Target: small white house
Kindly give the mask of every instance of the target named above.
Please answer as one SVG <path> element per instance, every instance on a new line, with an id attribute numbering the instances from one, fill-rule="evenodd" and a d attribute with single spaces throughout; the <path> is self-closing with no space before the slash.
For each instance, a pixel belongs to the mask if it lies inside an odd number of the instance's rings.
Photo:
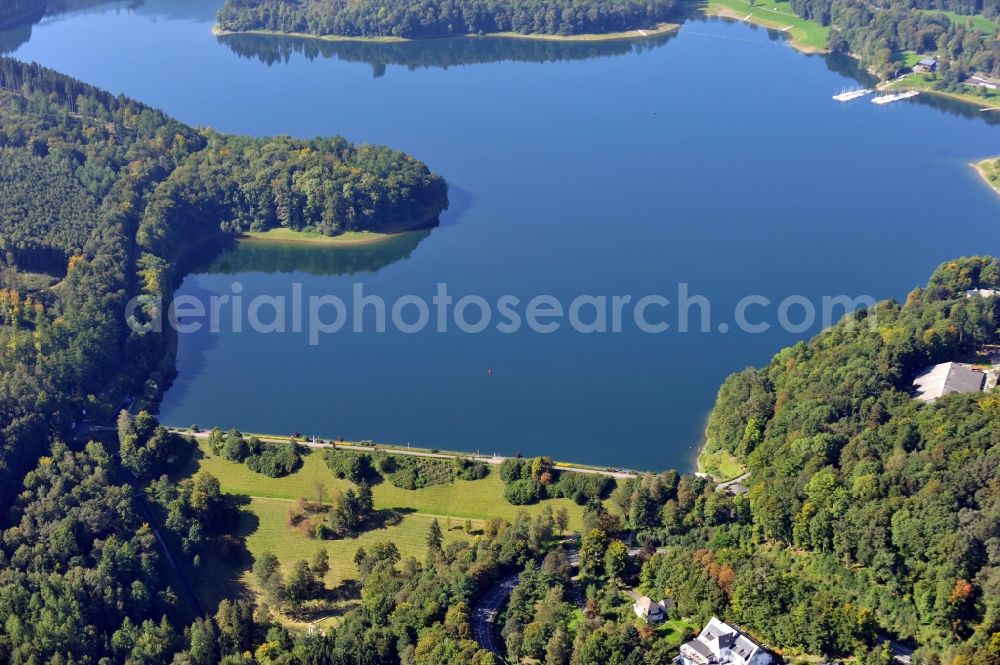
<path id="1" fill-rule="evenodd" d="M 657 603 L 647 596 L 642 596 L 633 605 L 633 610 L 637 616 L 643 619 L 648 623 L 659 623 L 666 619 L 667 613 L 672 605 L 672 601 L 669 599 L 662 600 Z"/>
<path id="2" fill-rule="evenodd" d="M 994 297 L 1000 294 L 1000 290 L 992 289 L 974 289 L 966 291 L 966 298 L 979 297 L 987 298 Z"/>
<path id="3" fill-rule="evenodd" d="M 737 629 L 713 617 L 696 638 L 685 643 L 680 648 L 680 654 L 674 661 L 680 665 L 770 665 L 773 657 L 765 648 Z"/>

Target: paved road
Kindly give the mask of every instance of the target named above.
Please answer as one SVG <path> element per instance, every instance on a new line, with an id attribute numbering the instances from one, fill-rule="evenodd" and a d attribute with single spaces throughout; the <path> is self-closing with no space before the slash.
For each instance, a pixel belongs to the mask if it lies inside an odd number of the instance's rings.
<path id="1" fill-rule="evenodd" d="M 367 452 L 373 452 L 378 451 L 398 455 L 407 455 L 417 457 L 445 459 L 463 458 L 482 462 L 493 465 L 501 464 L 510 457 L 496 455 L 490 456 L 456 453 L 438 453 L 394 447 L 377 447 L 354 444 L 323 443 L 306 440 L 296 441 L 300 445 L 315 449 L 338 449 Z M 590 468 L 563 463 L 555 463 L 556 470 L 578 473 L 603 475 L 621 479 L 637 477 L 639 472 L 618 469 L 612 470 Z M 244 433 L 245 436 L 258 436 L 262 441 L 281 442 L 287 442 L 289 437 Z M 175 428 L 169 428 L 174 432 L 190 436 L 191 432 L 183 429 Z M 192 435 L 198 438 L 205 438 L 209 437 L 209 432 L 203 431 Z"/>
<path id="2" fill-rule="evenodd" d="M 160 528 L 142 490 L 138 490 L 133 496 L 139 508 L 149 525 L 154 535 L 165 555 L 166 562 L 174 573 L 179 588 L 177 590 L 193 615 L 197 617 L 205 616 L 205 612 L 184 571 L 174 558 L 169 545 L 161 533 Z"/>
<path id="3" fill-rule="evenodd" d="M 200 617 L 206 614 L 183 568 L 174 557 L 169 544 L 163 535 L 154 512 L 150 506 L 140 483 L 136 479 L 128 470 L 120 466 L 120 459 L 115 455 L 119 465 L 119 469 L 124 479 L 134 490 L 132 497 L 136 504 L 142 517 L 150 527 L 163 553 L 167 564 L 173 573 L 177 583 L 175 591 L 179 593 L 182 601 L 186 604 L 192 616 Z M 75 433 L 79 440 L 83 441 L 94 435 L 111 433 L 117 431 L 117 427 L 109 426 L 97 426 L 83 421 L 77 428 Z"/>
<path id="4" fill-rule="evenodd" d="M 505 651 L 498 637 L 498 629 L 496 623 L 499 612 L 506 603 L 518 582 L 519 574 L 515 573 L 496 581 L 476 602 L 473 608 L 471 620 L 473 637 L 480 647 L 491 652 L 502 664 L 507 662 L 504 657 Z"/>

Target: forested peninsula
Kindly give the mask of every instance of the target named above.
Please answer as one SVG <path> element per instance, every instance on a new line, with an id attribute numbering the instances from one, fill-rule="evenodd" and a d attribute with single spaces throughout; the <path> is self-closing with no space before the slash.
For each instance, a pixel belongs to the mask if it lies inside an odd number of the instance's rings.
<path id="1" fill-rule="evenodd" d="M 0 58 L 0 240 L 3 268 L 2 378 L 0 447 L 6 452 L 0 465 L 0 492 L 16 493 L 17 480 L 44 449 L 51 434 L 68 432 L 82 407 L 94 416 L 113 408 L 126 393 L 155 399 L 173 370 L 163 356 L 160 336 L 130 334 L 123 316 L 125 302 L 133 295 L 146 295 L 159 302 L 169 302 L 187 251 L 228 239 L 244 231 L 283 227 L 314 230 L 331 235 L 346 231 L 430 226 L 448 203 L 445 181 L 410 156 L 379 146 L 356 146 L 343 139 L 246 138 L 193 129 L 133 100 L 117 97 L 44 68 Z M 138 319 L 154 314 L 138 311 Z"/>
<path id="2" fill-rule="evenodd" d="M 515 0 L 501 3 L 484 0 L 448 0 L 441 2 L 402 0 L 379 2 L 372 0 L 349 0 L 345 2 L 329 0 L 228 0 L 218 14 L 218 24 L 222 31 L 235 33 L 259 31 L 293 34 L 371 38 L 433 38 L 474 34 L 507 33 L 561 36 L 617 33 L 643 28 L 655 28 L 675 15 L 679 0 Z"/>

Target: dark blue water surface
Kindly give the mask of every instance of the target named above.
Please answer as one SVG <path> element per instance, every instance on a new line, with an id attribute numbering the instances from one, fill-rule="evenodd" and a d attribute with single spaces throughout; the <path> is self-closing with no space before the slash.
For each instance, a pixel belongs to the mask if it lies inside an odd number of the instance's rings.
<path id="1" fill-rule="evenodd" d="M 975 111 L 925 98 L 881 108 L 865 101 L 838 105 L 830 95 L 856 83 L 844 62 L 799 54 L 774 35 L 739 23 L 689 21 L 676 37 L 633 44 L 553 44 L 485 39 L 396 45 L 330 44 L 282 39 L 218 38 L 210 33 L 217 1 L 159 1 L 139 5 L 109 4 L 52 17 L 0 39 L 16 55 L 149 103 L 191 124 L 245 134 L 342 135 L 354 141 L 386 143 L 418 156 L 452 183 L 452 207 L 437 230 L 402 236 L 383 246 L 346 249 L 245 245 L 184 280 L 179 292 L 207 297 L 243 284 L 243 296 L 290 295 L 296 282 L 305 296 L 332 293 L 349 300 L 354 282 L 390 301 L 408 293 L 430 298 L 442 282 L 455 297 L 552 294 L 567 303 L 577 295 L 661 294 L 675 301 L 679 282 L 711 300 L 713 333 L 678 332 L 675 312 L 664 315 L 674 325 L 666 334 L 643 334 L 628 322 L 618 334 L 536 333 L 337 333 L 310 347 L 306 334 L 201 333 L 179 336 L 178 380 L 165 396 L 161 416 L 167 423 L 364 438 L 442 448 L 547 454 L 583 462 L 643 468 L 689 467 L 718 387 L 728 372 L 767 361 L 779 348 L 817 331 L 744 333 L 732 326 L 734 304 L 745 295 L 761 294 L 776 303 L 787 296 L 860 295 L 901 299 L 945 259 L 975 253 L 1000 253 L 1000 202 L 967 164 L 1000 152 L 1000 130 Z M 753 318 L 776 321 L 776 306 L 752 310 Z"/>

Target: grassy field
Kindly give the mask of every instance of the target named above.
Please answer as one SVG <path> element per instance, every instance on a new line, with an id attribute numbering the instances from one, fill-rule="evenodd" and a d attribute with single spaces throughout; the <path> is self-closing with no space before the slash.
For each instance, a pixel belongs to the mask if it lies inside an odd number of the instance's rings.
<path id="1" fill-rule="evenodd" d="M 980 15 L 964 15 L 949 11 L 939 10 L 921 10 L 926 13 L 940 15 L 947 17 L 952 24 L 962 25 L 976 29 L 988 34 L 993 34 L 997 30 L 998 24 L 997 22 Z"/>
<path id="2" fill-rule="evenodd" d="M 265 231 L 252 231 L 244 234 L 245 239 L 253 241 L 262 241 L 280 243 L 299 243 L 337 246 L 367 244 L 378 242 L 390 238 L 391 234 L 362 231 L 348 231 L 335 236 L 329 236 L 321 233 L 308 231 L 298 231 L 286 228 L 276 228 Z"/>
<path id="3" fill-rule="evenodd" d="M 771 0 L 710 0 L 700 6 L 703 14 L 711 16 L 718 16 L 742 20 L 745 18 L 748 22 L 788 33 L 794 47 L 804 52 L 812 53 L 825 52 L 827 48 L 827 39 L 829 28 L 799 17 L 792 11 L 790 2 Z"/>
<path id="4" fill-rule="evenodd" d="M 698 467 L 700 471 L 710 474 L 714 478 L 719 481 L 724 481 L 733 479 L 743 474 L 746 469 L 735 457 L 724 451 L 717 452 L 702 452 L 698 458 Z"/>
<path id="5" fill-rule="evenodd" d="M 403 557 L 413 556 L 422 562 L 427 552 L 426 539 L 433 517 L 416 514 L 403 515 L 400 522 L 392 526 L 365 531 L 355 538 L 338 540 L 318 540 L 309 538 L 286 525 L 286 513 L 292 502 L 284 499 L 252 498 L 241 509 L 239 531 L 243 535 L 248 555 L 238 568 L 210 559 L 195 585 L 206 608 L 213 610 L 223 598 L 256 594 L 260 591 L 251 571 L 252 560 L 264 552 L 271 552 L 277 556 L 286 575 L 297 560 L 311 560 L 318 550 L 326 548 L 330 559 L 330 570 L 323 581 L 335 595 L 335 599 L 318 607 L 313 616 L 305 616 L 295 620 L 281 616 L 283 623 L 292 628 L 302 629 L 310 622 L 320 626 L 336 622 L 340 615 L 358 601 L 356 591 L 349 581 L 357 579 L 358 573 L 353 563 L 353 557 L 358 548 L 370 546 L 378 542 L 394 542 Z M 442 519 L 440 523 L 447 543 L 471 537 L 465 533 L 462 521 Z"/>
<path id="6" fill-rule="evenodd" d="M 676 620 L 668 620 L 660 624 L 655 628 L 660 637 L 664 637 L 671 643 L 678 646 L 683 642 L 685 636 L 689 631 L 697 633 L 701 627 L 688 619 L 680 619 Z"/>
<path id="7" fill-rule="evenodd" d="M 963 86 L 961 92 L 935 90 L 932 85 L 936 82 L 930 75 L 922 73 L 916 73 L 894 80 L 879 89 L 885 91 L 918 90 L 959 100 L 981 108 L 986 107 L 1000 106 L 1000 91 Z"/>
<path id="8" fill-rule="evenodd" d="M 426 538 L 432 519 L 438 519 L 448 542 L 469 537 L 464 530 L 464 522 L 469 519 L 478 530 L 484 521 L 493 518 L 512 519 L 520 509 L 536 515 L 548 504 L 555 510 L 564 505 L 570 511 L 570 529 L 582 529 L 582 507 L 566 499 L 550 500 L 534 506 L 519 507 L 509 504 L 503 497 L 503 484 L 495 467 L 487 478 L 476 481 L 461 481 L 415 490 L 401 490 L 384 481 L 373 488 L 376 509 L 396 509 L 402 517 L 398 524 L 366 531 L 355 538 L 340 540 L 315 540 L 286 525 L 287 510 L 301 495 L 315 501 L 321 483 L 325 500 L 329 501 L 331 491 L 350 487 L 350 482 L 336 478 L 326 465 L 321 451 L 307 451 L 302 466 L 294 473 L 283 478 L 272 478 L 254 472 L 245 466 L 211 454 L 203 438 L 190 462 L 178 478 L 206 470 L 218 477 L 225 493 L 244 497 L 237 534 L 247 547 L 242 564 L 236 567 L 216 560 L 207 560 L 195 584 L 207 608 L 214 608 L 222 598 L 256 594 L 258 590 L 250 571 L 253 559 L 267 550 L 275 554 L 286 569 L 302 558 L 308 560 L 322 547 L 330 554 L 331 569 L 325 581 L 331 590 L 358 576 L 352 559 L 357 549 L 383 540 L 395 543 L 404 557 L 412 555 L 422 560 L 426 552 Z M 323 622 L 335 622 L 340 613 L 356 601 L 356 593 L 342 586 L 344 597 L 332 606 L 326 606 L 316 618 Z M 302 628 L 307 624 L 282 618 L 289 627 Z"/>
<path id="9" fill-rule="evenodd" d="M 1000 195 L 1000 158 L 989 158 L 972 165 L 975 169 L 986 182 Z"/>
<path id="10" fill-rule="evenodd" d="M 472 481 L 457 480 L 452 483 L 432 486 L 418 490 L 402 490 L 384 481 L 373 488 L 376 509 L 393 508 L 411 510 L 417 513 L 445 518 L 483 520 L 498 518 L 510 520 L 522 509 L 535 516 L 548 504 L 555 510 L 565 505 L 570 515 L 570 528 L 576 530 L 582 528 L 583 508 L 566 499 L 555 499 L 531 506 L 513 506 L 503 498 L 503 484 L 496 468 L 492 468 L 489 476 L 482 480 Z M 253 497 L 293 500 L 303 496 L 315 501 L 318 481 L 323 483 L 327 494 L 333 489 L 345 489 L 351 485 L 348 481 L 337 479 L 325 464 L 321 451 L 311 451 L 304 455 L 302 467 L 291 475 L 281 478 L 272 478 L 253 472 L 247 467 L 210 454 L 206 441 L 199 440 L 199 453 L 184 472 L 191 473 L 204 469 L 218 476 L 225 492 Z"/>

